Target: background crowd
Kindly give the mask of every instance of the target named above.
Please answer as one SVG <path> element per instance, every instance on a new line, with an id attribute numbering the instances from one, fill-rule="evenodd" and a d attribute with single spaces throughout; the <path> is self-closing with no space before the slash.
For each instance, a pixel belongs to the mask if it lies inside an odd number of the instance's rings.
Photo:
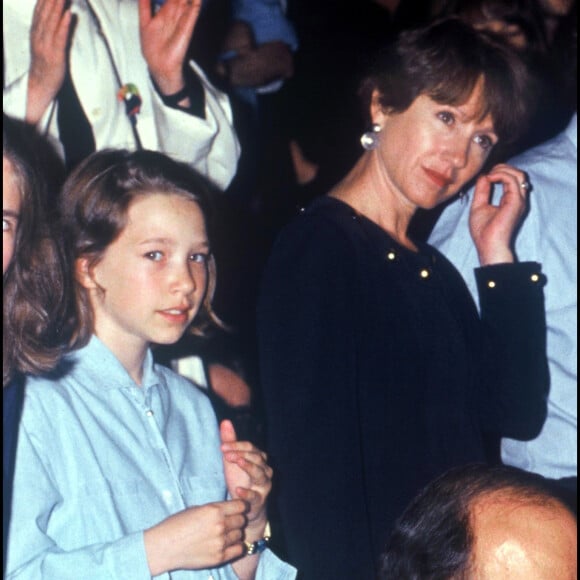
<path id="1" fill-rule="evenodd" d="M 11 0 L 3 3 L 4 33 L 3 108 L 7 129 L 4 133 L 4 546 L 16 543 L 7 573 L 74 578 L 80 566 L 95 566 L 96 578 L 131 567 L 135 578 L 194 569 L 221 578 L 287 578 L 337 578 L 395 578 L 423 548 L 407 548 L 406 532 L 430 500 L 436 506 L 454 481 L 437 483 L 403 513 L 416 493 L 449 468 L 476 462 L 512 466 L 542 477 L 524 481 L 509 472 L 456 472 L 484 487 L 494 477 L 509 489 L 532 488 L 575 513 L 577 465 L 576 273 L 577 141 L 576 0 L 362 0 L 354 4 L 321 0 Z M 171 484 L 163 483 L 163 467 L 153 469 L 150 500 L 163 486 L 174 485 L 185 505 L 163 506 L 142 518 L 135 506 L 114 525 L 65 531 L 75 503 L 49 524 L 53 509 L 91 469 L 125 470 L 126 456 L 108 460 L 104 455 L 54 463 L 49 459 L 84 436 L 70 437 L 78 419 L 89 446 L 110 436 L 114 446 L 139 433 L 119 400 L 90 419 L 73 403 L 66 409 L 42 394 L 42 388 L 64 393 L 92 377 L 99 356 L 109 366 L 105 381 L 147 385 L 159 381 L 178 394 L 147 403 L 163 425 L 187 423 L 191 404 L 191 425 L 159 434 L 170 464 L 193 444 L 197 451 Z M 158 237 L 180 248 L 186 231 L 195 231 L 191 279 L 202 290 L 181 331 L 171 338 L 148 335 L 136 350 L 109 334 L 112 320 L 122 334 L 128 327 L 105 307 L 97 274 L 108 282 L 106 258 L 140 218 L 140 202 L 149 214 L 168 218 Z M 198 538 L 180 536 L 180 525 L 209 526 L 210 516 L 186 509 L 197 504 L 219 505 L 226 530 L 226 553 L 211 557 L 206 544 L 182 557 Z M 141 292 L 128 270 L 114 271 L 130 290 L 111 286 L 137 314 Z M 187 394 L 168 370 L 147 371 L 153 361 L 196 383 L 211 406 Z M 94 419 L 127 421 L 127 433 L 109 434 L 85 426 Z M 88 546 L 121 534 L 124 543 L 86 551 L 75 544 L 75 533 Z M 256 548 L 274 547 L 258 560 L 242 556 L 243 536 Z M 200 459 L 226 475 L 206 479 L 198 472 Z M 104 206 L 106 190 L 113 182 L 119 205 Z M 184 478 L 197 479 L 207 493 L 188 492 Z M 173 559 L 163 557 L 163 537 L 177 547 Z M 43 486 L 42 502 L 25 485 L 30 479 Z M 81 361 L 78 373 L 62 374 L 70 361 Z M 212 407 L 222 425 L 208 428 Z M 131 534 L 144 529 L 144 549 Z M 29 520 L 49 518 L 32 531 Z M 204 332 L 184 333 L 191 322 Z M 206 275 L 195 276 L 201 258 Z M 85 278 L 77 268 L 89 259 Z M 12 493 L 16 514 L 9 525 Z"/>

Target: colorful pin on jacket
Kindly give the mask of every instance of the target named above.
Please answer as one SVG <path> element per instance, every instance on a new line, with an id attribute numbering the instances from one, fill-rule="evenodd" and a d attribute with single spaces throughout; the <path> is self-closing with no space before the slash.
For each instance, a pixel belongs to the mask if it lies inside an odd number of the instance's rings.
<path id="1" fill-rule="evenodd" d="M 117 93 L 117 97 L 119 101 L 124 101 L 127 115 L 131 117 L 137 115 L 140 111 L 142 100 L 138 88 L 133 83 L 125 83 Z"/>

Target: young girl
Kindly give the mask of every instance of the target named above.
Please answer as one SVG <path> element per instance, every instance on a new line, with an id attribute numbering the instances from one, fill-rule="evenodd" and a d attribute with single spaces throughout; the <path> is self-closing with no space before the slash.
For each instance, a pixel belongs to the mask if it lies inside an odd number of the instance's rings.
<path id="1" fill-rule="evenodd" d="M 17 455 L 13 514 L 7 564 L 8 578 L 145 578 L 282 579 L 295 577 L 294 569 L 278 560 L 266 547 L 269 534 L 265 504 L 271 485 L 271 470 L 264 455 L 250 443 L 237 441 L 232 425 L 225 420 L 219 428 L 208 398 L 180 376 L 153 363 L 150 345 L 175 343 L 190 325 L 195 333 L 218 321 L 210 306 L 215 279 L 215 268 L 206 231 L 206 187 L 189 168 L 155 152 L 102 151 L 85 160 L 66 181 L 60 205 L 68 248 L 74 253 L 77 313 L 76 350 L 64 359 L 61 374 L 50 380 L 33 380 L 27 390 Z"/>
<path id="2" fill-rule="evenodd" d="M 44 180 L 37 170 L 36 147 L 42 144 L 32 129 L 5 116 L 3 126 L 3 518 L 3 560 L 4 564 L 11 500 L 16 440 L 24 393 L 24 373 L 38 374 L 52 369 L 64 351 L 67 341 L 64 322 L 67 312 L 65 264 L 58 245 L 49 230 L 44 211 Z"/>

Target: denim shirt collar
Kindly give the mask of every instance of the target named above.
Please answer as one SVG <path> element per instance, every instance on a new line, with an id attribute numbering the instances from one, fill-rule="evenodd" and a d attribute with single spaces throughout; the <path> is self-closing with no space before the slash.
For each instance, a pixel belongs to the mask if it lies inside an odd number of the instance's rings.
<path id="1" fill-rule="evenodd" d="M 151 348 L 148 349 L 144 360 L 142 384 L 138 385 L 113 353 L 96 335 L 92 335 L 88 344 L 69 355 L 69 362 L 74 366 L 74 370 L 77 375 L 84 375 L 88 380 L 83 382 L 87 387 L 102 390 L 127 388 L 132 389 L 142 389 L 146 391 L 155 386 L 160 386 L 160 376 L 156 373 Z"/>

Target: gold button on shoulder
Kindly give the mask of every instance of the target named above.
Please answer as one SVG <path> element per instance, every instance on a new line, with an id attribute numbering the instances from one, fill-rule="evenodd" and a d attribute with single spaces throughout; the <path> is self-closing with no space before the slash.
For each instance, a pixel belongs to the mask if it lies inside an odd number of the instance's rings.
<path id="1" fill-rule="evenodd" d="M 426 279 L 430 277 L 430 271 L 426 268 L 422 268 L 424 269 L 421 269 L 419 274 L 422 279 Z"/>
<path id="2" fill-rule="evenodd" d="M 531 277 L 531 281 L 535 283 L 536 283 L 540 280 L 540 276 L 537 274 L 532 274 Z"/>
<path id="3" fill-rule="evenodd" d="M 487 284 L 488 288 L 490 288 L 492 289 L 496 287 L 496 282 L 492 280 L 489 280 Z"/>
<path id="4" fill-rule="evenodd" d="M 391 250 L 386 253 L 386 259 L 389 261 L 393 261 L 395 260 L 397 256 L 395 252 Z"/>

